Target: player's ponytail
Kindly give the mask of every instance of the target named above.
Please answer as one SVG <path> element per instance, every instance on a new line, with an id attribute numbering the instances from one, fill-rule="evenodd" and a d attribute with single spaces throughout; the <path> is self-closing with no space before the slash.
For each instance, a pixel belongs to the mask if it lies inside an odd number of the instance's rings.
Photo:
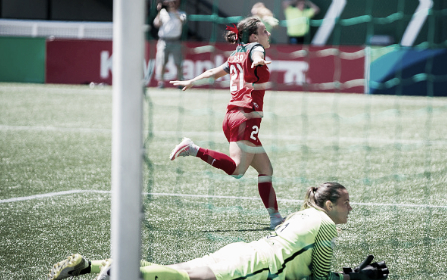
<path id="1" fill-rule="evenodd" d="M 324 211 L 324 203 L 328 200 L 335 204 L 340 197 L 339 190 L 346 188 L 339 183 L 333 182 L 327 182 L 317 187 L 311 187 L 307 190 L 304 202 L 301 208 L 302 210 L 310 208 L 315 208 L 319 210 Z"/>
<path id="2" fill-rule="evenodd" d="M 244 19 L 237 24 L 237 30 L 238 34 L 236 34 L 234 30 L 227 30 L 224 36 L 226 41 L 232 44 L 243 43 L 249 43 L 249 39 L 250 35 L 255 34 L 257 34 L 258 27 L 257 23 L 262 21 L 259 18 L 255 17 L 249 17 Z"/>

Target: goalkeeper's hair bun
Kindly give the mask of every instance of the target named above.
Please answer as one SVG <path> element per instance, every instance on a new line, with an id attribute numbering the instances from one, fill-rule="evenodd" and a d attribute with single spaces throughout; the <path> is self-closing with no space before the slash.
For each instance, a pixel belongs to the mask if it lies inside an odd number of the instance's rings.
<path id="1" fill-rule="evenodd" d="M 313 186 L 308 189 L 306 193 L 305 199 L 303 204 L 302 209 L 315 208 L 324 211 L 324 204 L 328 199 L 335 204 L 340 197 L 339 189 L 345 189 L 344 185 L 334 182 L 326 182 L 317 187 Z"/>

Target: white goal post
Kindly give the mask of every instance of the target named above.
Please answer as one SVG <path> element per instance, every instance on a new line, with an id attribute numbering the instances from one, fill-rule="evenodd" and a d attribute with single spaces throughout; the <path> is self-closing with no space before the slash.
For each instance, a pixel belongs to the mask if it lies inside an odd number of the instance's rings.
<path id="1" fill-rule="evenodd" d="M 113 260 L 113 267 L 112 280 L 133 280 L 140 279 L 141 233 L 142 205 L 142 176 L 143 150 L 143 100 L 144 86 L 142 61 L 144 61 L 144 30 L 145 0 L 114 0 L 113 7 L 113 91 L 112 158 L 112 199 L 111 222 L 111 253 Z"/>

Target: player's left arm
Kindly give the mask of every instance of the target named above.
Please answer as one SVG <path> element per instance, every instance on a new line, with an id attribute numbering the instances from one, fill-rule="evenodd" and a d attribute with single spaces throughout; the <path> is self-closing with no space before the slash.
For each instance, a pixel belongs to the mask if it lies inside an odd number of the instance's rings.
<path id="1" fill-rule="evenodd" d="M 272 88 L 272 82 L 258 83 L 250 83 L 246 82 L 245 85 L 247 87 L 254 90 L 266 90 Z"/>
<path id="2" fill-rule="evenodd" d="M 186 13 L 179 11 L 178 10 L 175 14 L 176 17 L 181 21 L 182 25 L 186 23 L 187 18 Z"/>
<path id="3" fill-rule="evenodd" d="M 271 63 L 271 61 L 266 61 L 265 58 L 264 53 L 260 51 L 253 51 L 253 53 L 251 57 L 253 62 L 252 63 L 251 68 L 258 66 L 266 65 Z"/>
<path id="4" fill-rule="evenodd" d="M 307 3 L 306 4 L 313 10 L 313 15 L 315 15 L 319 13 L 320 12 L 320 8 L 315 4 L 309 0 L 305 2 Z"/>
<path id="5" fill-rule="evenodd" d="M 254 50 L 251 56 L 252 62 L 251 68 L 258 66 L 266 65 L 271 63 L 271 61 L 269 61 L 265 60 L 265 57 L 264 52 Z M 272 83 L 271 82 L 267 82 L 265 83 L 246 83 L 246 87 L 256 90 L 264 90 L 268 89 L 272 87 Z"/>

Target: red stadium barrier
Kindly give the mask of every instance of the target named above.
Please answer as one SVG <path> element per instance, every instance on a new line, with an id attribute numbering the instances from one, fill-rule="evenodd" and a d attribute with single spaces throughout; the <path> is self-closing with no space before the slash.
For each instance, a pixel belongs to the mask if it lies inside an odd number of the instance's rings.
<path id="1" fill-rule="evenodd" d="M 267 51 L 267 58 L 273 60 L 269 66 L 271 73 L 271 80 L 274 84 L 274 90 L 301 91 L 338 92 L 364 93 L 364 78 L 365 60 L 363 48 L 358 46 L 339 46 L 335 48 L 327 46 L 320 47 L 308 46 L 273 45 Z M 47 44 L 46 63 L 46 83 L 78 84 L 99 83 L 112 84 L 112 42 L 95 40 L 48 40 Z M 208 69 L 222 64 L 234 48 L 234 45 L 223 43 L 206 46 L 202 43 L 194 42 L 182 42 L 185 47 L 183 69 L 185 79 L 191 78 Z M 148 86 L 157 86 L 154 73 L 155 41 L 146 42 L 146 58 L 144 64 L 144 71 Z M 170 58 L 164 80 L 171 80 L 176 79 L 176 68 Z M 216 83 L 211 87 L 218 88 L 228 88 L 228 83 Z M 226 81 L 228 76 L 221 80 Z"/>

